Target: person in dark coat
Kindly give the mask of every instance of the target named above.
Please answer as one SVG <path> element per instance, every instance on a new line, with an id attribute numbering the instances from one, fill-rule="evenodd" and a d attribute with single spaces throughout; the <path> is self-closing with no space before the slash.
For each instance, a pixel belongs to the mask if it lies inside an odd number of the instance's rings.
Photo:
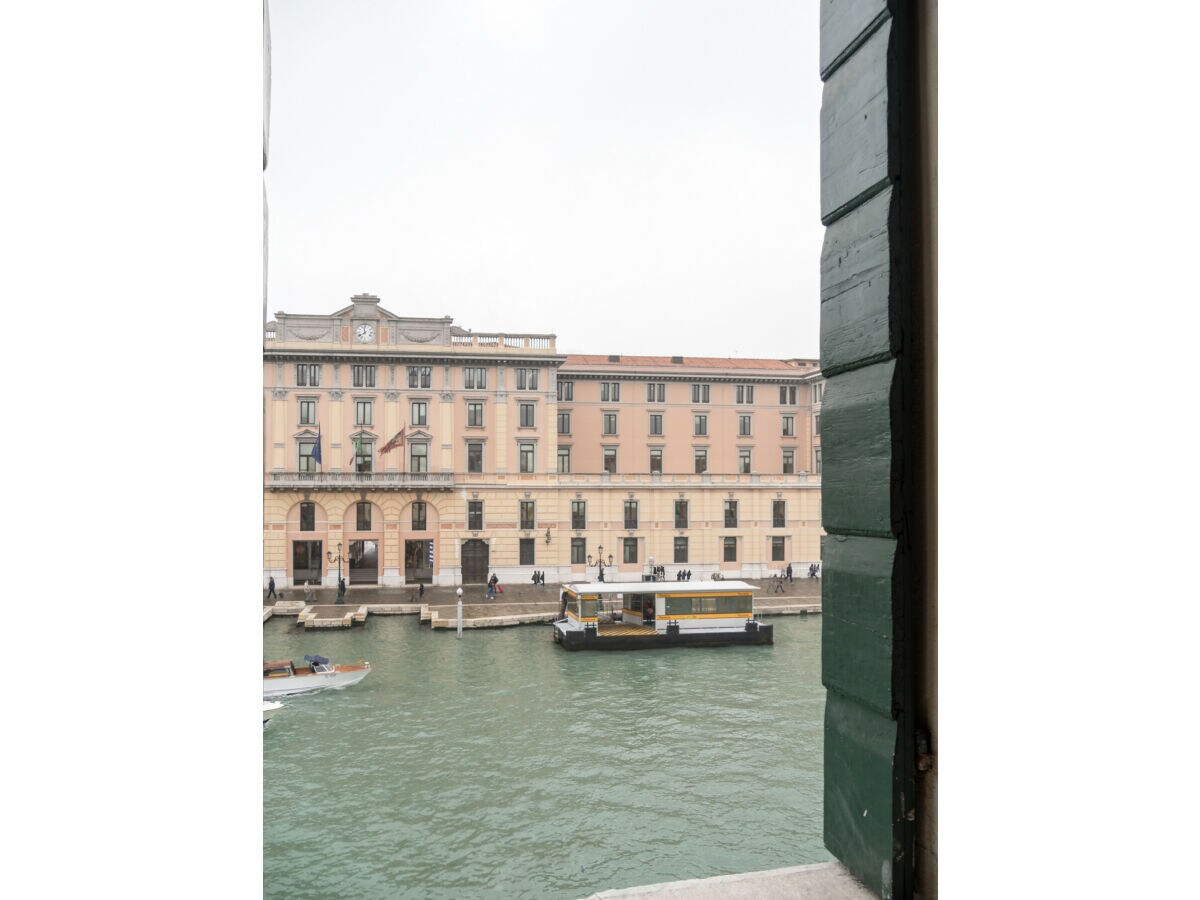
<path id="1" fill-rule="evenodd" d="M 423 583 L 419 583 L 418 594 L 418 601 L 422 600 L 424 595 L 424 587 Z"/>
<path id="2" fill-rule="evenodd" d="M 789 583 L 793 583 L 793 572 L 792 565 L 789 563 L 786 569 L 786 577 Z"/>
<path id="3" fill-rule="evenodd" d="M 273 576 L 270 576 L 268 583 L 268 591 L 267 598 L 273 598 L 277 597 L 276 592 L 275 582 Z"/>

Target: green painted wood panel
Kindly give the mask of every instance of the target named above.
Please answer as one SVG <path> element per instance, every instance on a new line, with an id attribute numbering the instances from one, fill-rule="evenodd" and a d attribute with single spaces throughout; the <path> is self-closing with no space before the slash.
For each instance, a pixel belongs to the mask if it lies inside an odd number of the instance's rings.
<path id="1" fill-rule="evenodd" d="M 885 77 L 892 24 L 889 18 L 824 84 L 821 111 L 821 216 L 823 224 L 828 225 L 854 206 L 885 187 L 892 172 L 889 148 L 889 100 Z"/>
<path id="2" fill-rule="evenodd" d="M 822 524 L 827 533 L 892 536 L 893 438 L 891 419 L 891 400 L 896 366 L 893 359 L 829 378 L 825 389 L 822 413 L 822 442 L 824 458 L 822 476 Z"/>
<path id="3" fill-rule="evenodd" d="M 826 699 L 824 762 L 826 789 L 824 795 L 824 835 L 827 848 L 870 888 L 885 897 L 892 897 L 897 872 L 893 846 L 898 806 L 894 802 L 894 776 L 893 765 L 898 735 L 896 723 L 863 706 L 851 698 L 830 690 Z"/>
<path id="4" fill-rule="evenodd" d="M 822 0 L 820 7 L 820 39 L 819 62 L 821 79 L 826 80 L 835 68 L 843 62 L 882 21 L 888 14 L 886 0 Z"/>
<path id="5" fill-rule="evenodd" d="M 893 188 L 888 188 L 839 219 L 826 229 L 821 258 L 821 361 L 823 373 L 828 377 L 850 368 L 887 358 L 896 353 L 896 331 L 890 323 L 891 284 L 890 230 L 893 226 Z"/>
<path id="6" fill-rule="evenodd" d="M 890 539 L 834 535 L 822 538 L 823 580 L 823 604 L 822 681 L 827 688 L 853 698 L 882 716 L 890 718 L 896 699 L 893 692 L 893 585 L 897 541 Z"/>

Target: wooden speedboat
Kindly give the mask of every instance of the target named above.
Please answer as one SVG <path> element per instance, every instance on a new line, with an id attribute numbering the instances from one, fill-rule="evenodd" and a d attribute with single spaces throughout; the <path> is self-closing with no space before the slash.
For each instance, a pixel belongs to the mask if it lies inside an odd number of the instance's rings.
<path id="1" fill-rule="evenodd" d="M 264 699 L 327 689 L 340 689 L 359 683 L 370 671 L 370 663 L 361 660 L 355 665 L 332 664 L 325 657 L 307 654 L 304 658 L 306 665 L 297 667 L 291 660 L 263 661 L 263 695 Z"/>

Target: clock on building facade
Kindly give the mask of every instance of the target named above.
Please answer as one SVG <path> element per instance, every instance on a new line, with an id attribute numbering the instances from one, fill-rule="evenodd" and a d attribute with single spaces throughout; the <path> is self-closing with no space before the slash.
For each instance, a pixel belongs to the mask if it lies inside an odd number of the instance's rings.
<path id="1" fill-rule="evenodd" d="M 357 326 L 355 333 L 356 339 L 360 342 L 369 342 L 373 340 L 375 336 L 375 328 L 370 324 L 364 323 Z"/>

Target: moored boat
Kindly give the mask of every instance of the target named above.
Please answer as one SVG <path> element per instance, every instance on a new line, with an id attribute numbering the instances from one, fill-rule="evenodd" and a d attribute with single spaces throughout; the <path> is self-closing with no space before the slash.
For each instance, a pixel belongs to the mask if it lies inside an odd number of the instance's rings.
<path id="1" fill-rule="evenodd" d="M 326 658 L 315 655 L 305 655 L 306 666 L 296 666 L 291 660 L 263 661 L 263 699 L 326 689 L 341 689 L 357 683 L 367 676 L 371 668 L 370 663 L 362 660 L 353 665 L 333 664 Z"/>
<path id="2" fill-rule="evenodd" d="M 562 616 L 554 624 L 553 635 L 556 643 L 568 650 L 621 650 L 684 646 L 721 646 L 737 644 L 773 644 L 773 626 L 760 623 L 753 610 L 753 587 L 743 581 L 721 581 L 620 583 L 606 582 L 566 584 L 562 591 Z"/>

